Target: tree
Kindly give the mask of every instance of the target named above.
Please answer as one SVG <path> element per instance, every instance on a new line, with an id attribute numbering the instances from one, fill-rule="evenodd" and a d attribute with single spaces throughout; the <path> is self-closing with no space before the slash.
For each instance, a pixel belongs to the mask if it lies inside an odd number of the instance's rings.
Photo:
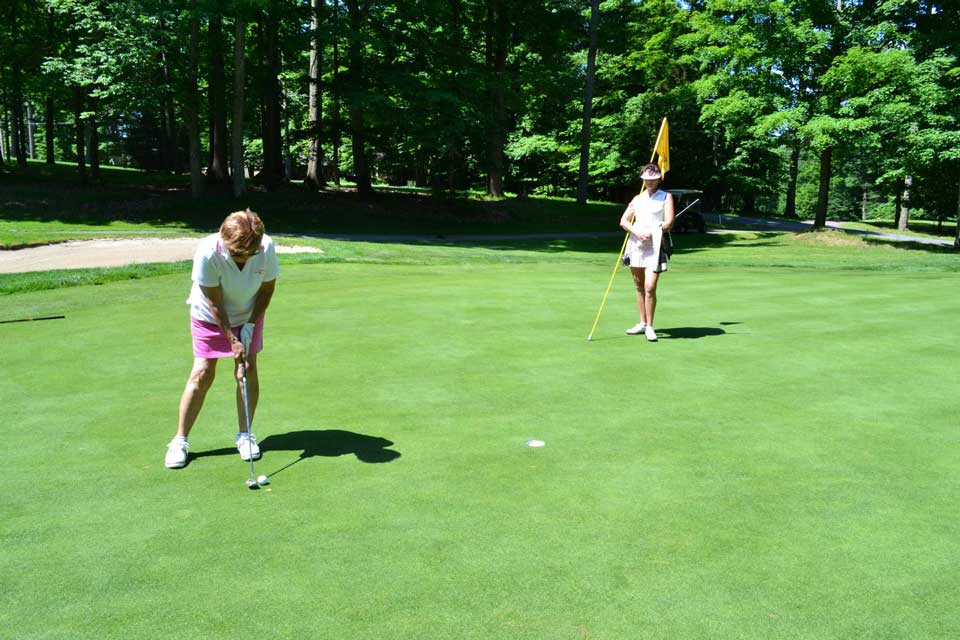
<path id="1" fill-rule="evenodd" d="M 234 19 L 234 78 L 232 120 L 232 154 L 233 193 L 236 198 L 244 194 L 246 190 L 245 177 L 245 162 L 243 138 L 244 116 L 245 66 L 245 47 L 246 23 L 242 16 L 243 7 L 237 4 Z"/>
<path id="2" fill-rule="evenodd" d="M 309 131 L 310 141 L 307 171 L 305 184 L 309 190 L 316 190 L 322 187 L 323 183 L 321 163 L 322 156 L 321 147 L 321 130 L 322 94 L 320 90 L 322 57 L 322 42 L 320 36 L 321 11 L 323 7 L 323 0 L 312 0 L 311 25 L 311 46 L 309 68 Z"/>
<path id="3" fill-rule="evenodd" d="M 363 46 L 365 24 L 369 16 L 371 4 L 368 0 L 345 0 L 350 22 L 348 39 L 349 55 L 349 109 L 354 167 L 358 195 L 365 197 L 370 196 L 373 192 L 366 148 L 366 133 L 365 113 L 367 96 Z"/>
<path id="4" fill-rule="evenodd" d="M 189 161 L 191 177 L 191 186 L 192 196 L 196 199 L 201 198 L 203 191 L 203 178 L 200 159 L 201 149 L 199 125 L 200 111 L 200 97 L 197 82 L 198 77 L 199 41 L 199 18 L 197 4 L 197 0 L 191 0 L 189 27 L 190 31 L 189 60 L 187 83 L 187 107 L 189 150 Z"/>
<path id="5" fill-rule="evenodd" d="M 503 180 L 505 168 L 506 118 L 505 96 L 506 88 L 506 67 L 510 21 L 506 0 L 487 0 L 486 41 L 485 53 L 488 78 L 487 82 L 489 117 L 487 135 L 487 193 L 495 197 L 504 197 Z"/>
<path id="6" fill-rule="evenodd" d="M 280 30 L 281 22 L 281 10 L 279 0 L 268 0 L 265 12 L 261 14 L 258 24 L 259 46 L 262 58 L 259 93 L 262 103 L 262 120 L 261 133 L 263 144 L 263 164 L 259 177 L 268 190 L 274 190 L 285 181 L 282 152 L 283 153 L 281 128 L 282 102 L 280 78 L 281 66 Z"/>
<path id="7" fill-rule="evenodd" d="M 586 75 L 580 162 L 579 188 L 576 201 L 580 204 L 585 204 L 587 200 L 587 194 L 589 171 L 590 124 L 595 76 L 595 68 L 597 45 L 597 26 L 599 19 L 599 0 L 590 0 L 589 49 Z"/>
<path id="8" fill-rule="evenodd" d="M 226 90 L 223 21 L 220 6 L 215 6 L 208 19 L 209 64 L 208 77 L 209 133 L 210 156 L 208 165 L 207 180 L 218 185 L 229 182 L 228 155 L 229 140 L 227 130 Z"/>
<path id="9" fill-rule="evenodd" d="M 804 129 L 819 113 L 817 78 L 829 65 L 832 12 L 827 4 L 819 2 L 797 3 L 780 0 L 718 0 L 706 3 L 692 15 L 693 32 L 680 38 L 684 48 L 689 52 L 685 59 L 698 64 L 702 75 L 694 83 L 703 107 L 700 121 L 716 140 L 717 166 L 732 197 L 749 212 L 758 197 L 775 198 L 786 176 L 787 192 L 784 214 L 796 215 L 796 186 L 800 155 L 804 147 L 812 143 L 810 134 L 804 135 Z M 830 152 L 823 152 L 824 169 L 829 170 Z M 788 160 L 785 168 L 780 147 L 786 147 Z"/>

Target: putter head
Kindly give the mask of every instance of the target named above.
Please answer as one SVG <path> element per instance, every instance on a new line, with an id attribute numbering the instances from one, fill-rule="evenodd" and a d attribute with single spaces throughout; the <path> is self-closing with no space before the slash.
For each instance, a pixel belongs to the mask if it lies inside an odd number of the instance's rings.
<path id="1" fill-rule="evenodd" d="M 254 490 L 259 488 L 259 486 L 255 480 L 251 478 L 251 479 L 246 480 L 246 485 L 249 489 Z"/>

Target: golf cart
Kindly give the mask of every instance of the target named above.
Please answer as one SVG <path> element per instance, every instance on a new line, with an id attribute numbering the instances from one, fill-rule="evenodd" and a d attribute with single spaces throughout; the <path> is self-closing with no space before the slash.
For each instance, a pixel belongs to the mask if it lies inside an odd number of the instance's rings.
<path id="1" fill-rule="evenodd" d="M 701 198 L 703 194 L 701 190 L 683 189 L 668 189 L 667 191 L 673 195 L 674 201 L 674 209 L 677 214 L 684 212 L 676 218 L 672 231 L 679 233 L 688 233 L 693 232 L 704 233 L 706 229 L 705 222 L 701 212 L 702 201 L 697 202 L 687 210 L 683 212 L 687 206 Z"/>

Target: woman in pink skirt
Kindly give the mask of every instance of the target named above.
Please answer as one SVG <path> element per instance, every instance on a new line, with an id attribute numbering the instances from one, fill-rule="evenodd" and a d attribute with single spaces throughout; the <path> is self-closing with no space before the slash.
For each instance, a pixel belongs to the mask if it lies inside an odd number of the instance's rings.
<path id="1" fill-rule="evenodd" d="M 260 451 L 253 433 L 248 432 L 241 386 L 240 362 L 245 360 L 251 424 L 256 409 L 259 393 L 257 355 L 262 349 L 264 316 L 273 295 L 279 266 L 274 245 L 257 214 L 248 210 L 232 213 L 223 221 L 219 232 L 201 240 L 194 257 L 192 276 L 193 284 L 189 298 L 194 364 L 181 399 L 177 434 L 168 445 L 165 460 L 166 468 L 182 468 L 188 461 L 188 437 L 214 379 L 218 358 L 233 358 L 237 385 L 236 398 L 238 429 L 235 444 L 242 460 L 259 459 Z"/>
<path id="2" fill-rule="evenodd" d="M 653 326 L 656 306 L 656 292 L 659 274 L 667 269 L 667 258 L 662 248 L 663 233 L 672 227 L 674 220 L 674 204 L 672 195 L 660 189 L 661 172 L 657 164 L 647 164 L 643 169 L 640 176 L 644 183 L 644 190 L 631 201 L 620 220 L 620 226 L 630 234 L 625 250 L 635 284 L 640 322 L 626 332 L 630 335 L 645 334 L 648 341 L 657 341 L 657 336 Z"/>

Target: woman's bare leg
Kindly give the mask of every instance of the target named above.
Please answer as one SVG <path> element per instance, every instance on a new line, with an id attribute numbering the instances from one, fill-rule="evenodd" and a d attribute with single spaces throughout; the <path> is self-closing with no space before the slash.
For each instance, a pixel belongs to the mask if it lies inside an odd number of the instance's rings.
<path id="1" fill-rule="evenodd" d="M 180 402 L 177 436 L 187 438 L 196 420 L 203 405 L 206 394 L 214 381 L 217 359 L 196 358 Z"/>
<path id="2" fill-rule="evenodd" d="M 630 269 L 635 284 L 637 304 L 641 323 L 646 321 L 644 285 L 644 275 L 645 269 L 632 267 Z"/>
<path id="3" fill-rule="evenodd" d="M 656 292 L 659 274 L 651 270 L 646 270 L 645 278 L 642 291 L 644 302 L 641 313 L 647 312 L 643 319 L 649 327 L 654 327 L 654 317 L 656 306 Z"/>

